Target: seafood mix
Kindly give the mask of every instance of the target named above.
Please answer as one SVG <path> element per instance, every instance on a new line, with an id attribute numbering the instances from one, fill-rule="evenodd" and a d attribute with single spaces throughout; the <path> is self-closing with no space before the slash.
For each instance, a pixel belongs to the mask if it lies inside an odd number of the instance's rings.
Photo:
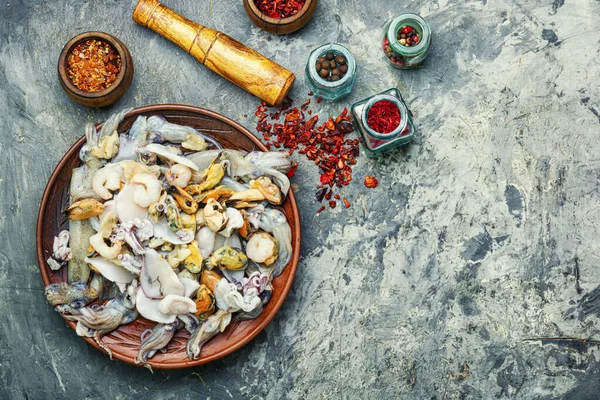
<path id="1" fill-rule="evenodd" d="M 273 292 L 272 279 L 282 273 L 292 257 L 291 230 L 285 216 L 276 206 L 281 205 L 291 187 L 287 175 L 292 165 L 287 152 L 244 152 L 222 148 L 219 143 L 190 127 L 173 124 L 158 116 L 139 116 L 127 133 L 119 134 L 116 129 L 129 109 L 108 118 L 98 132 L 92 123 L 86 127 L 86 143 L 79 154 L 83 165 L 73 170 L 70 186 L 70 205 L 65 211 L 69 221 L 69 230 L 61 232 L 54 242 L 53 255 L 48 260 L 49 267 L 56 271 L 67 264 L 69 281 L 48 285 L 45 291 L 48 300 L 65 319 L 77 322 L 77 334 L 92 338 L 111 355 L 110 349 L 102 343 L 102 336 L 141 316 L 158 324 L 143 334 L 136 362 L 145 365 L 157 351 L 164 350 L 178 329 L 185 328 L 191 333 L 187 346 L 189 360 L 197 359 L 204 344 L 228 326 L 233 318 L 240 320 L 257 318 Z"/>

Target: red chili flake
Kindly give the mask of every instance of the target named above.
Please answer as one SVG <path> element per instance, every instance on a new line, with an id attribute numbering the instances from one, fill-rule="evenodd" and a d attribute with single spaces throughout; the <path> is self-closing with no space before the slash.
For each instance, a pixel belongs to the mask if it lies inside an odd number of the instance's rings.
<path id="1" fill-rule="evenodd" d="M 351 206 L 350 202 L 346 199 L 348 198 L 344 198 L 343 200 L 345 208 L 347 209 L 348 208 Z"/>
<path id="2" fill-rule="evenodd" d="M 330 200 L 329 203 L 330 208 L 335 208 L 337 206 L 337 202 L 334 200 Z"/>
<path id="3" fill-rule="evenodd" d="M 367 117 L 367 123 L 371 129 L 375 130 L 376 132 L 385 134 L 394 131 L 399 126 L 401 121 L 399 108 L 393 103 L 387 100 L 382 100 L 373 104 L 369 110 Z"/>
<path id="4" fill-rule="evenodd" d="M 373 176 L 365 176 L 364 181 L 364 185 L 368 188 L 373 188 L 377 187 L 378 183 L 378 180 Z"/>
<path id="5" fill-rule="evenodd" d="M 334 198 L 338 200 L 342 197 L 338 194 L 337 194 L 333 196 L 335 197 Z"/>
<path id="6" fill-rule="evenodd" d="M 309 91 L 308 94 L 308 96 L 313 96 L 314 93 L 311 91 Z"/>
<path id="7" fill-rule="evenodd" d="M 325 206 L 321 206 L 317 211 L 316 215 L 317 214 L 321 214 L 320 213 L 325 210 Z"/>
<path id="8" fill-rule="evenodd" d="M 330 190 L 326 193 L 325 198 L 325 199 L 330 200 L 332 196 L 333 192 Z"/>
<path id="9" fill-rule="evenodd" d="M 322 97 L 318 97 L 320 98 L 317 98 L 317 103 L 321 103 L 322 99 L 323 101 Z"/>

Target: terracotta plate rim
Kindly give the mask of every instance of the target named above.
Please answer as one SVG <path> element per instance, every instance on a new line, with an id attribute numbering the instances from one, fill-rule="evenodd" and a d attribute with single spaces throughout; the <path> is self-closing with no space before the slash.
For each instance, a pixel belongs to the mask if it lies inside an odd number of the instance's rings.
<path id="1" fill-rule="evenodd" d="M 292 244 L 293 249 L 298 249 L 293 252 L 292 258 L 286 269 L 291 269 L 290 275 L 281 291 L 281 295 L 277 300 L 274 307 L 270 313 L 262 316 L 260 323 L 255 327 L 241 340 L 208 357 L 192 361 L 184 361 L 166 364 L 149 360 L 149 364 L 156 369 L 179 369 L 197 366 L 214 361 L 232 353 L 247 344 L 261 332 L 275 316 L 285 300 L 293 282 L 299 261 L 301 240 L 300 221 L 296 199 L 291 189 L 285 202 L 290 202 L 294 221 L 294 235 L 295 239 Z M 61 159 L 53 171 L 44 190 L 37 219 L 36 230 L 36 250 L 38 262 L 44 285 L 49 285 L 50 281 L 42 244 L 43 236 L 42 227 L 46 209 L 48 205 L 50 194 L 53 190 L 58 176 L 69 159 L 79 152 L 80 147 L 85 141 L 85 136 L 81 136 L 69 149 Z M 237 122 L 221 114 L 201 107 L 179 104 L 156 104 L 135 108 L 124 117 L 130 117 L 151 112 L 185 111 L 217 119 L 233 127 L 249 138 L 261 151 L 268 151 L 266 147 L 246 128 Z M 113 358 L 133 365 L 137 365 L 128 357 L 118 352 L 118 350 L 113 350 Z M 92 338 L 82 338 L 89 344 L 106 354 Z M 64 320 L 74 331 L 76 327 L 75 322 Z"/>

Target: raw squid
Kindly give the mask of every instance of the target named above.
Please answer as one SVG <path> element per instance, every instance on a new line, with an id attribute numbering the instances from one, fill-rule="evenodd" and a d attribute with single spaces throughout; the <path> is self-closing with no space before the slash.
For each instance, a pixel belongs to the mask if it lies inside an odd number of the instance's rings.
<path id="1" fill-rule="evenodd" d="M 156 353 L 156 352 L 165 348 L 171 340 L 176 332 L 182 324 L 177 318 L 173 323 L 167 324 L 157 324 L 151 331 L 142 333 L 142 342 L 136 358 L 134 360 L 136 364 L 143 364 L 152 369 L 148 364 L 147 366 L 148 359 L 152 358 Z"/>

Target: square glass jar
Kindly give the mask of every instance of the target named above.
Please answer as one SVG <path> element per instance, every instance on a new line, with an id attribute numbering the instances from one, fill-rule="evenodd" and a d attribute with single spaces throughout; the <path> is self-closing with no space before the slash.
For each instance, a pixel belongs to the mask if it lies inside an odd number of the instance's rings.
<path id="1" fill-rule="evenodd" d="M 374 158 L 385 152 L 410 143 L 414 138 L 416 131 L 410 112 L 399 91 L 395 88 L 391 88 L 387 90 L 357 102 L 352 105 L 351 110 L 355 123 L 362 138 L 362 140 L 367 157 Z M 368 126 L 367 121 L 368 112 L 371 106 L 376 103 L 384 100 L 391 101 L 399 108 L 401 120 L 397 129 L 387 134 L 382 134 L 375 131 Z"/>
<path id="2" fill-rule="evenodd" d="M 305 72 L 306 83 L 315 96 L 328 100 L 336 100 L 347 95 L 352 91 L 356 77 L 356 63 L 354 57 L 346 47 L 335 43 L 330 43 L 321 46 L 313 50 L 310 54 L 306 65 Z M 336 56 L 340 55 L 346 57 L 346 65 L 348 65 L 348 70 L 342 79 L 332 82 L 322 79 L 315 67 L 318 59 L 331 51 Z"/>

